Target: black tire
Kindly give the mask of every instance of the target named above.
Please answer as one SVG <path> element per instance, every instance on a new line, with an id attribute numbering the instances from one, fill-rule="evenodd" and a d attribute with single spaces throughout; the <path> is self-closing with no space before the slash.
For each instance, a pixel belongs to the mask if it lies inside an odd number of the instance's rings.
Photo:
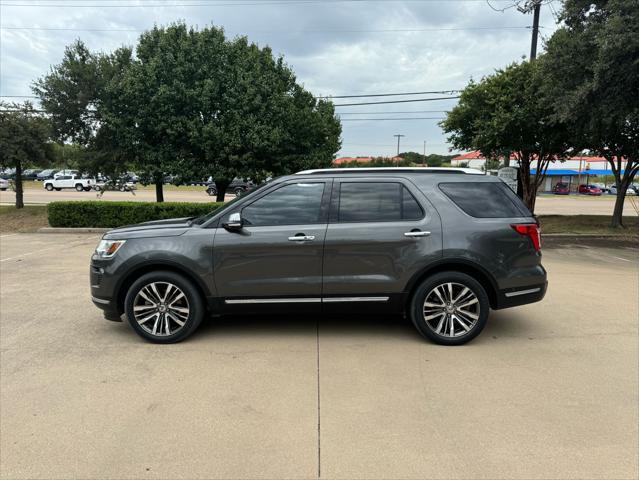
<path id="1" fill-rule="evenodd" d="M 217 189 L 212 187 L 211 187 L 206 190 L 206 191 L 209 196 L 216 196 L 217 194 Z"/>
<path id="2" fill-rule="evenodd" d="M 420 334 L 437 344 L 453 346 L 465 344 L 477 336 L 486 325 L 490 308 L 489 299 L 484 287 L 474 278 L 461 272 L 449 271 L 438 273 L 424 280 L 417 288 L 411 300 L 409 308 L 409 315 L 414 325 Z M 425 318 L 424 309 L 427 296 L 432 292 L 435 287 L 450 283 L 455 284 L 458 292 L 462 287 L 467 289 L 474 295 L 478 302 L 478 311 L 472 312 L 479 317 L 468 331 L 457 336 L 442 335 L 432 328 Z M 457 328 L 461 327 L 461 322 L 457 319 Z M 439 321 L 442 317 L 436 317 L 433 322 Z M 451 319 L 449 325 L 452 323 L 454 329 L 455 321 Z M 445 317 L 446 322 L 450 321 Z"/>
<path id="3" fill-rule="evenodd" d="M 129 324 L 138 335 L 151 342 L 164 344 L 175 343 L 182 341 L 194 332 L 202 321 L 205 311 L 205 307 L 200 293 L 190 280 L 179 274 L 169 271 L 160 271 L 151 272 L 142 276 L 133 283 L 126 294 L 125 303 L 125 312 Z M 175 334 L 165 335 L 154 335 L 143 328 L 135 319 L 133 307 L 137 295 L 144 287 L 155 282 L 168 282 L 179 288 L 184 294 L 188 302 L 188 319 L 184 322 L 184 326 L 179 329 Z"/>
<path id="4" fill-rule="evenodd" d="M 75 186 L 75 190 L 79 192 L 81 192 L 85 189 L 84 188 L 82 184 L 76 184 Z"/>
<path id="5" fill-rule="evenodd" d="M 55 188 L 56 191 L 60 191 L 63 189 L 59 188 Z"/>
<path id="6" fill-rule="evenodd" d="M 46 190 L 49 191 L 53 191 L 53 189 L 54 189 L 52 184 L 46 184 L 45 187 Z"/>
<path id="7" fill-rule="evenodd" d="M 240 196 L 245 193 L 243 192 L 246 190 L 242 189 L 244 188 L 238 187 L 234 189 L 234 192 L 235 196 L 239 197 Z"/>
<path id="8" fill-rule="evenodd" d="M 91 191 L 92 188 L 90 187 L 84 187 L 83 190 L 87 192 Z"/>

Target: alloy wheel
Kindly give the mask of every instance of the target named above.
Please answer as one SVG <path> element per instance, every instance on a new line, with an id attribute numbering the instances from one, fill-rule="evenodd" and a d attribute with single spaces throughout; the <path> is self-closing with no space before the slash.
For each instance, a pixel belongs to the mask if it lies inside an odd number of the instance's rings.
<path id="1" fill-rule="evenodd" d="M 148 333 L 155 336 L 165 336 L 174 335 L 184 327 L 189 317 L 190 309 L 188 300 L 182 290 L 174 284 L 167 282 L 152 282 L 142 287 L 137 294 L 133 304 L 133 312 L 136 322 Z"/>
<path id="2" fill-rule="evenodd" d="M 451 282 L 446 282 L 436 286 L 426 295 L 423 307 L 423 315 L 426 325 L 437 335 L 450 338 L 464 336 L 473 329 L 480 317 L 480 304 L 478 298 L 472 290 L 463 284 Z"/>

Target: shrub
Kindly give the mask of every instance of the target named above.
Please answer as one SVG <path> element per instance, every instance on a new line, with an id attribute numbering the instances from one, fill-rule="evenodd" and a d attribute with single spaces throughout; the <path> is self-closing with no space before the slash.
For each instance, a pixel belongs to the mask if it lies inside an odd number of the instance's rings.
<path id="1" fill-rule="evenodd" d="M 97 227 L 112 228 L 149 221 L 172 218 L 189 217 L 203 215 L 208 213 L 222 205 L 221 203 L 205 203 L 151 202 L 120 202 L 98 201 L 61 201 L 48 204 L 48 220 L 51 227 Z"/>

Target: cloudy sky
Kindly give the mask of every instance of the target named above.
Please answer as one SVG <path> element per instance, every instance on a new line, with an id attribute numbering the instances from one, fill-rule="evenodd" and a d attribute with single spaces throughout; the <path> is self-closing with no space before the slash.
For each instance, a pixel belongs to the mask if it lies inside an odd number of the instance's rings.
<path id="1" fill-rule="evenodd" d="M 6 96 L 29 95 L 31 82 L 61 60 L 65 46 L 77 38 L 84 40 L 91 49 L 109 51 L 123 44 L 133 45 L 141 30 L 179 20 L 195 26 L 221 25 L 231 37 L 242 34 L 260 45 L 269 45 L 290 64 L 305 87 L 317 95 L 354 95 L 453 90 L 463 88 L 471 77 L 476 79 L 529 54 L 532 15 L 519 13 L 515 8 L 496 11 L 512 5 L 511 0 L 427 0 L 47 0 L 0 0 L 0 93 L 4 100 L 17 100 Z M 396 152 L 395 134 L 403 134 L 401 150 L 422 151 L 425 140 L 427 153 L 448 153 L 448 144 L 436 122 L 456 103 L 453 99 L 435 101 L 336 107 L 343 121 L 343 146 L 338 155 L 390 155 Z M 560 0 L 546 0 L 542 7 L 540 43 L 555 30 L 555 13 L 560 7 Z M 425 98 L 443 95 L 414 95 L 390 97 L 335 99 L 336 104 Z"/>

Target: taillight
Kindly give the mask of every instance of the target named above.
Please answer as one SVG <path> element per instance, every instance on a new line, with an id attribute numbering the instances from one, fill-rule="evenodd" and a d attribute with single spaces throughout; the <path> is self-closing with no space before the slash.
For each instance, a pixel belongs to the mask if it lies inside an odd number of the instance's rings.
<path id="1" fill-rule="evenodd" d="M 539 225 L 535 224 L 512 224 L 511 227 L 518 233 L 525 236 L 528 236 L 531 240 L 536 251 L 541 251 L 541 229 Z"/>

